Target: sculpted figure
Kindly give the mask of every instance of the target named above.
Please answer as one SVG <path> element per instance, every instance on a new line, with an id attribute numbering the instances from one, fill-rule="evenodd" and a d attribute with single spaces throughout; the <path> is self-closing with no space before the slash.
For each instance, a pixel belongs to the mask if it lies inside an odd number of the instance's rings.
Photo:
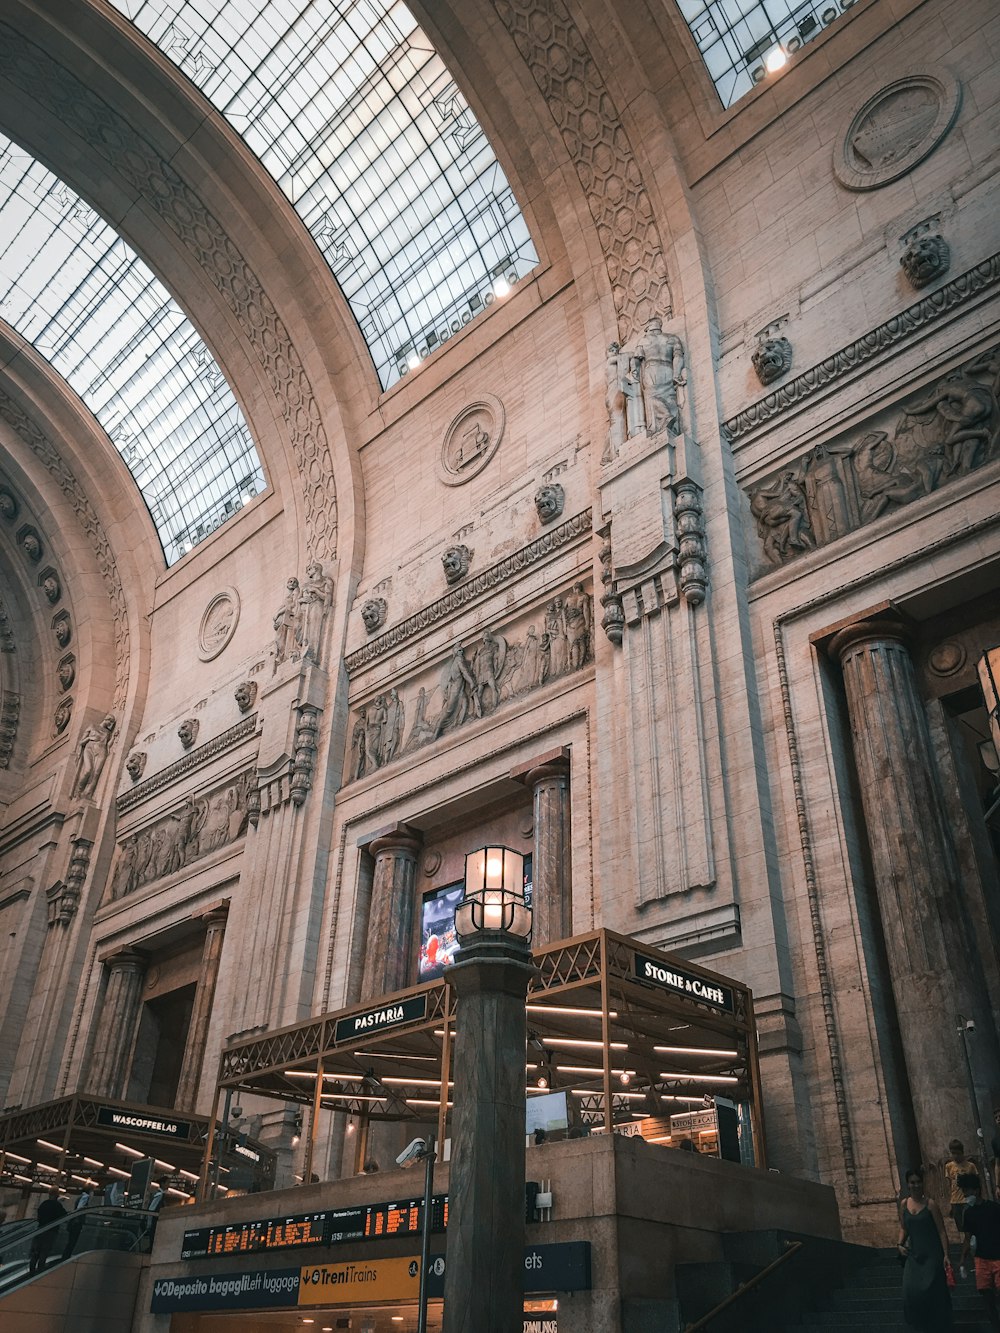
<path id="1" fill-rule="evenodd" d="M 177 734 L 181 742 L 182 746 L 185 750 L 191 749 L 196 742 L 200 725 L 198 719 L 193 718 L 189 718 L 182 721 L 178 727 Z"/>
<path id="2" fill-rule="evenodd" d="M 107 715 L 98 726 L 88 727 L 82 735 L 77 748 L 77 767 L 72 790 L 72 796 L 89 798 L 93 796 L 105 764 L 116 725 L 116 721 L 113 715 Z"/>
<path id="3" fill-rule="evenodd" d="M 990 444 L 996 427 L 997 404 L 991 389 L 974 381 L 961 372 L 955 372 L 939 385 L 924 399 L 914 406 L 904 410 L 904 415 L 910 417 L 936 414 L 942 424 L 942 442 L 945 452 L 945 472 L 949 475 L 962 475 L 977 467 Z"/>
<path id="4" fill-rule="evenodd" d="M 521 648 L 520 657 L 512 679 L 511 689 L 514 695 L 520 695 L 534 689 L 542 681 L 542 665 L 541 646 L 535 626 L 529 624 L 524 643 Z"/>
<path id="5" fill-rule="evenodd" d="M 365 734 L 365 718 L 363 712 L 356 721 L 353 729 L 351 746 L 352 754 L 352 766 L 351 771 L 355 780 L 359 779 L 365 775 L 366 769 Z"/>
<path id="6" fill-rule="evenodd" d="M 995 396 L 1000 394 L 1000 345 L 997 345 L 981 355 L 964 367 L 967 375 L 985 375 L 989 377 L 992 390 Z"/>
<path id="7" fill-rule="evenodd" d="M 41 584 L 42 591 L 50 604 L 54 604 L 59 600 L 61 593 L 61 589 L 59 581 L 57 577 L 54 573 L 50 572 L 43 577 Z"/>
<path id="8" fill-rule="evenodd" d="M 946 241 L 938 234 L 925 234 L 912 239 L 908 244 L 900 259 L 900 264 L 911 286 L 918 290 L 928 285 L 947 271 L 950 261 L 950 249 Z"/>
<path id="9" fill-rule="evenodd" d="M 925 493 L 922 483 L 910 473 L 896 468 L 896 449 L 884 432 L 871 432 L 858 441 L 853 456 L 854 471 L 861 502 L 861 517 L 864 522 L 871 521 L 891 506 L 905 504 Z"/>
<path id="10" fill-rule="evenodd" d="M 13 495 L 8 490 L 0 490 L 0 514 L 6 521 L 12 521 L 16 518 L 18 511 L 18 505 Z"/>
<path id="11" fill-rule="evenodd" d="M 477 716 L 482 716 L 496 707 L 500 699 L 500 691 L 498 679 L 502 671 L 506 654 L 506 643 L 502 638 L 498 639 L 487 627 L 482 640 L 473 657 L 472 672 L 475 679 L 474 704 Z"/>
<path id="12" fill-rule="evenodd" d="M 384 598 L 373 598 L 366 601 L 361 608 L 361 616 L 368 634 L 374 634 L 385 622 L 387 611 L 387 604 Z"/>
<path id="13" fill-rule="evenodd" d="M 420 687 L 417 697 L 413 719 L 408 737 L 403 752 L 408 753 L 434 738 L 435 733 L 433 728 L 426 718 L 428 695 L 427 691 L 424 687 Z"/>
<path id="14" fill-rule="evenodd" d="M 65 648 L 69 644 L 72 634 L 71 624 L 68 615 L 59 615 L 53 623 L 53 629 L 56 640 L 58 644 L 61 648 Z"/>
<path id="15" fill-rule="evenodd" d="M 396 688 L 392 688 L 385 700 L 385 719 L 382 738 L 381 763 L 388 764 L 398 752 L 401 744 L 405 720 L 404 707 Z"/>
<path id="16" fill-rule="evenodd" d="M 229 839 L 229 830 L 230 820 L 235 804 L 235 789 L 231 787 L 213 795 L 206 803 L 205 816 L 198 836 L 197 855 L 200 856 L 226 845 Z"/>
<path id="17" fill-rule="evenodd" d="M 451 656 L 442 674 L 441 681 L 443 697 L 442 707 L 433 732 L 433 738 L 437 739 L 444 731 L 460 725 L 467 719 L 470 702 L 477 700 L 477 684 L 468 663 L 462 643 L 455 643 Z"/>
<path id="18" fill-rule="evenodd" d="M 565 500 L 565 490 L 559 483 L 547 483 L 537 490 L 534 497 L 534 502 L 539 519 L 544 525 L 559 517 L 563 511 Z"/>
<path id="19" fill-rule="evenodd" d="M 28 557 L 33 563 L 37 563 L 41 558 L 43 551 L 40 539 L 34 529 L 28 528 L 23 531 L 20 537 L 20 545 Z"/>
<path id="20" fill-rule="evenodd" d="M 75 678 L 75 663 L 73 657 L 62 659 L 58 664 L 57 673 L 60 686 L 62 690 L 66 691 L 70 689 L 74 682 Z"/>
<path id="21" fill-rule="evenodd" d="M 791 366 L 793 353 L 791 344 L 786 337 L 763 339 L 752 353 L 752 364 L 762 386 L 768 386 L 788 371 Z"/>
<path id="22" fill-rule="evenodd" d="M 256 682 L 250 680 L 239 683 L 234 692 L 234 697 L 240 712 L 245 714 L 253 708 L 256 699 L 258 687 Z"/>
<path id="23" fill-rule="evenodd" d="M 829 543 L 850 530 L 851 523 L 846 494 L 836 457 L 842 450 L 838 448 L 830 450 L 823 446 L 817 446 L 810 458 L 805 479 L 812 525 L 819 541 Z"/>
<path id="24" fill-rule="evenodd" d="M 769 485 L 759 487 L 750 497 L 750 509 L 756 521 L 765 554 L 772 563 L 778 564 L 791 553 L 815 549 L 815 541 L 810 530 L 805 492 L 791 470 L 784 472 Z"/>
<path id="25" fill-rule="evenodd" d="M 297 647 L 300 637 L 300 591 L 298 579 L 293 576 L 286 581 L 286 595 L 273 620 L 273 626 L 276 632 L 274 666 L 278 665 L 297 656 Z"/>
<path id="26" fill-rule="evenodd" d="M 55 711 L 54 718 L 54 730 L 57 735 L 65 731 L 69 723 L 72 711 L 72 707 L 73 703 L 72 699 L 63 699 L 58 705 Z"/>
<path id="27" fill-rule="evenodd" d="M 322 642 L 322 632 L 328 610 L 333 600 L 333 580 L 324 575 L 321 562 L 312 562 L 306 568 L 306 582 L 302 586 L 299 599 L 300 613 L 298 632 L 298 641 L 303 656 L 308 657 L 315 662 L 319 661 Z"/>
<path id="28" fill-rule="evenodd" d="M 473 552 L 466 545 L 457 545 L 447 549 L 441 558 L 446 580 L 449 585 L 453 585 L 460 581 L 467 574 L 470 567 Z"/>
<path id="29" fill-rule="evenodd" d="M 680 412 L 677 397 L 677 387 L 684 384 L 684 356 L 681 341 L 676 335 L 663 333 L 661 318 L 653 317 L 647 323 L 634 360 L 638 367 L 647 430 L 654 435 L 666 431 L 673 436 L 680 433 Z"/>
<path id="30" fill-rule="evenodd" d="M 129 756 L 126 762 L 126 769 L 132 781 L 136 782 L 140 780 L 143 774 L 147 760 L 147 752 L 138 750 L 132 752 Z"/>
<path id="31" fill-rule="evenodd" d="M 365 739 L 366 773 L 370 773 L 380 767 L 382 760 L 383 733 L 387 716 L 386 696 L 378 696 L 368 706 L 365 713 Z"/>
<path id="32" fill-rule="evenodd" d="M 569 669 L 576 670 L 586 662 L 589 653 L 591 618 L 591 602 L 581 583 L 576 583 L 563 600 L 564 622 L 568 647 Z"/>
<path id="33" fill-rule="evenodd" d="M 110 896 L 112 901 L 117 900 L 131 892 L 137 887 L 136 870 L 137 836 L 133 834 L 126 838 L 120 846 L 118 859 L 112 879 Z"/>
<path id="34" fill-rule="evenodd" d="M 565 615 L 563 599 L 556 597 L 545 609 L 545 635 L 548 651 L 548 665 L 547 678 L 555 678 L 564 674 L 569 668 L 569 645 L 566 632 Z"/>

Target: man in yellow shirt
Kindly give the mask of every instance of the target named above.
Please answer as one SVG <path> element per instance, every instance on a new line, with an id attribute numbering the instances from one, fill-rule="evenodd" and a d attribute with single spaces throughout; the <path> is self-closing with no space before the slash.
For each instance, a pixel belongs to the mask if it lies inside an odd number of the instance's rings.
<path id="1" fill-rule="evenodd" d="M 976 1163 L 966 1157 L 963 1142 L 954 1138 L 949 1144 L 950 1158 L 944 1163 L 944 1170 L 950 1189 L 950 1215 L 962 1239 L 966 1192 L 958 1184 L 959 1176 L 974 1175 L 981 1185 L 979 1169 Z"/>

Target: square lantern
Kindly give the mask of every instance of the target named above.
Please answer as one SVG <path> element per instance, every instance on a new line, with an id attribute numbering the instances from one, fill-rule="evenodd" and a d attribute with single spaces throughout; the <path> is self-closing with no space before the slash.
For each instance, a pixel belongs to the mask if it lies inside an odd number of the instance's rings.
<path id="1" fill-rule="evenodd" d="M 978 674 L 989 717 L 992 738 L 996 749 L 1000 754 L 1000 646 L 987 650 L 978 663 Z"/>
<path id="2" fill-rule="evenodd" d="M 460 939 L 470 941 L 483 932 L 502 932 L 524 940 L 531 939 L 531 912 L 524 895 L 524 856 L 503 846 L 490 846 L 468 854 L 466 858 L 464 897 L 456 912 L 455 929 Z"/>

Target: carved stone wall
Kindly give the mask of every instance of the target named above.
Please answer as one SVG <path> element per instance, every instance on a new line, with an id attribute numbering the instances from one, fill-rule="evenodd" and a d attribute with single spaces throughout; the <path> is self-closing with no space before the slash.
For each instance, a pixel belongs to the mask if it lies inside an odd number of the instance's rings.
<path id="1" fill-rule="evenodd" d="M 938 489 L 995 459 L 1000 451 L 1000 348 L 998 344 L 900 403 L 877 414 L 849 434 L 813 447 L 746 491 L 761 558 L 758 574 L 786 563 Z"/>

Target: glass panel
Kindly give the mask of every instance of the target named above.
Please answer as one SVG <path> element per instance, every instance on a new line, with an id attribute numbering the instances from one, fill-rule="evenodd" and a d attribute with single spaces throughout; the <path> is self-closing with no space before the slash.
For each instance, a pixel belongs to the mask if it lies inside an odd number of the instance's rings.
<path id="1" fill-rule="evenodd" d="M 691 31 L 724 106 L 729 107 L 780 67 L 806 43 L 821 32 L 854 4 L 855 0 L 754 0 L 675 0 Z M 764 58 L 779 47 L 771 59 L 778 62 L 770 71 Z"/>
<path id="2" fill-rule="evenodd" d="M 238 511 L 266 483 L 253 441 L 228 383 L 188 318 L 147 266 L 103 219 L 43 166 L 9 140 L 0 135 L 0 313 L 67 380 L 105 428 L 137 482 L 155 525 L 169 565 Z"/>
<path id="3" fill-rule="evenodd" d="M 407 372 L 407 358 L 422 358 L 492 302 L 498 276 L 513 284 L 536 265 L 537 257 L 516 202 L 482 130 L 431 43 L 403 4 L 378 0 L 112 0 L 116 7 L 173 60 L 230 122 L 278 183 L 315 239 L 342 288 L 370 349 L 383 389 Z"/>

